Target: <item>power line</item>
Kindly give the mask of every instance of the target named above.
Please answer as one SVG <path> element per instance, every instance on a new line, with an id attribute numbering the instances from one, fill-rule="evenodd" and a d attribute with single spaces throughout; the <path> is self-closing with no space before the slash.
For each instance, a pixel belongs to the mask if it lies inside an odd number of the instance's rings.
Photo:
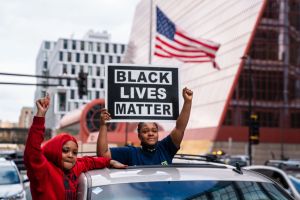
<path id="1" fill-rule="evenodd" d="M 0 75 L 15 76 L 31 77 L 39 78 L 52 79 L 67 79 L 76 80 L 79 78 L 75 77 L 60 76 L 62 77 L 55 76 L 51 76 L 39 75 L 21 74 L 11 73 L 6 73 L 0 72 Z"/>
<path id="2" fill-rule="evenodd" d="M 0 85 L 24 85 L 33 86 L 37 86 L 52 87 L 62 86 L 64 85 L 56 84 L 48 84 L 36 83 L 38 84 L 32 83 L 25 83 L 9 82 L 0 82 Z"/>

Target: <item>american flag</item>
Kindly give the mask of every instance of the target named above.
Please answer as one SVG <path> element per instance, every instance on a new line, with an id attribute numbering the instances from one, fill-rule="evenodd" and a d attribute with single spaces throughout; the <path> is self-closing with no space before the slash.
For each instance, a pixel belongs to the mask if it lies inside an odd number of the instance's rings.
<path id="1" fill-rule="evenodd" d="M 220 69 L 215 61 L 216 54 L 220 46 L 221 45 L 208 40 L 202 39 L 196 39 L 189 36 L 178 28 L 157 6 L 156 8 L 156 14 L 157 18 L 155 44 L 154 55 L 164 58 L 176 58 L 182 62 L 191 63 L 195 63 L 212 62 L 214 67 L 215 68 Z"/>

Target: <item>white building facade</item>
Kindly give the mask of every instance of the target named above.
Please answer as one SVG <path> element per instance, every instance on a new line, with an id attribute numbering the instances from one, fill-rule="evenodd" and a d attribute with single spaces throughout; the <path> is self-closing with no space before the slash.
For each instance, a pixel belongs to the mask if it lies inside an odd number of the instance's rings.
<path id="1" fill-rule="evenodd" d="M 59 85 L 57 86 L 38 86 L 35 93 L 35 99 L 42 98 L 47 92 L 51 97 L 52 102 L 46 117 L 46 127 L 55 130 L 60 119 L 68 112 L 79 108 L 94 99 L 103 98 L 105 97 L 105 65 L 109 63 L 120 63 L 126 48 L 126 44 L 116 43 L 111 43 L 110 36 L 106 31 L 100 32 L 89 31 L 84 37 L 83 39 L 63 38 L 58 39 L 57 42 L 43 41 L 36 60 L 36 74 L 39 75 L 64 78 L 62 79 L 52 79 L 38 78 L 37 83 L 44 84 Z M 77 79 L 79 71 L 82 70 L 88 74 L 88 94 L 80 98 L 78 94 Z M 70 77 L 72 79 L 67 79 L 66 77 Z"/>

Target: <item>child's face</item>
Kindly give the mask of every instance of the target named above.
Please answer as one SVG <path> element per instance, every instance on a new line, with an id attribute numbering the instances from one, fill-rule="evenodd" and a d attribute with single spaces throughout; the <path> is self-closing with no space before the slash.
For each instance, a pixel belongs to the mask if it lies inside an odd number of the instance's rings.
<path id="1" fill-rule="evenodd" d="M 69 141 L 65 143 L 62 148 L 62 165 L 64 169 L 68 170 L 72 168 L 75 164 L 77 159 L 78 149 L 78 148 L 75 142 L 71 141 Z"/>

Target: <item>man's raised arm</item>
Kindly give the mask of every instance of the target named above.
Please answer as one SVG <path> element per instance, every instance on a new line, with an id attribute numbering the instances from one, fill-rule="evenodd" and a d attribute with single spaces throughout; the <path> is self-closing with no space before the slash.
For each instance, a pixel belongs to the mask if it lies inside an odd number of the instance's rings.
<path id="1" fill-rule="evenodd" d="M 175 146 L 179 148 L 183 138 L 184 134 L 184 132 L 188 123 L 190 115 L 192 103 L 193 93 L 193 91 L 185 87 L 182 92 L 182 95 L 184 99 L 184 103 L 181 111 L 176 121 L 176 125 L 174 129 L 172 131 L 170 135 Z"/>
<path id="2" fill-rule="evenodd" d="M 103 156 L 101 157 L 111 158 L 111 153 L 109 147 L 108 149 L 107 132 L 107 126 L 106 122 L 111 119 L 110 115 L 106 109 L 102 109 L 101 111 L 100 118 L 100 127 L 97 142 L 97 156 Z"/>

